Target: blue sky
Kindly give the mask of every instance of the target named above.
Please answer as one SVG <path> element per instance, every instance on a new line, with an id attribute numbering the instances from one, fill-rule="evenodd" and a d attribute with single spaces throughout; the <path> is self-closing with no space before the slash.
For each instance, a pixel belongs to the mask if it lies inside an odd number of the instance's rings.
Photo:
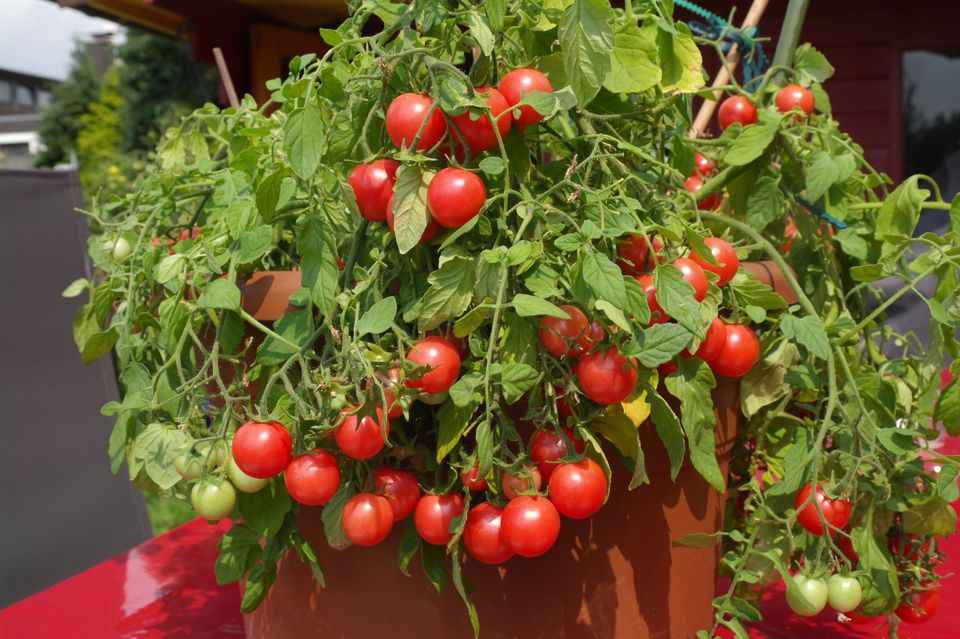
<path id="1" fill-rule="evenodd" d="M 0 67 L 62 80 L 66 75 L 75 38 L 108 31 L 116 31 L 120 28 L 114 23 L 101 19 L 89 17 L 78 11 L 62 7 L 49 0 L 0 0 L 2 7 L 0 26 Z"/>

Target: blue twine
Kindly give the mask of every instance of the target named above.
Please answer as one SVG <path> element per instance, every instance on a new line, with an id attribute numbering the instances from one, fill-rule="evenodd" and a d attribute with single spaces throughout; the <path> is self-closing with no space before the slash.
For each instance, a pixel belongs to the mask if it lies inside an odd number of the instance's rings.
<path id="1" fill-rule="evenodd" d="M 705 22 L 694 20 L 688 22 L 691 31 L 703 37 L 713 40 L 724 40 L 721 45 L 721 49 L 725 52 L 729 50 L 732 45 L 736 44 L 741 54 L 741 66 L 743 74 L 743 83 L 744 87 L 750 87 L 754 80 L 762 75 L 768 61 L 761 44 L 754 39 L 758 37 L 757 29 L 753 27 L 743 30 L 738 30 L 721 17 L 687 0 L 674 0 L 675 5 L 703 18 Z M 756 87 L 747 90 L 754 91 Z"/>
<path id="2" fill-rule="evenodd" d="M 830 214 L 826 211 L 814 205 L 799 197 L 795 196 L 795 200 L 802 206 L 822 219 L 833 225 L 836 229 L 841 230 L 848 228 L 848 224 L 838 219 Z"/>

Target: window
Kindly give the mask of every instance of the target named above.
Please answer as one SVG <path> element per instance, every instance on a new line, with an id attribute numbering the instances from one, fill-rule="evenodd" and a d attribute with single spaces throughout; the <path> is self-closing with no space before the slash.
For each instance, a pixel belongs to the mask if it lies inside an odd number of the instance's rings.
<path id="1" fill-rule="evenodd" d="M 44 109 L 50 106 L 51 98 L 51 92 L 46 89 L 39 89 L 37 92 L 37 104 L 39 109 Z"/>
<path id="2" fill-rule="evenodd" d="M 16 102 L 17 106 L 28 108 L 34 106 L 34 97 L 32 91 L 29 87 L 22 85 L 16 85 Z"/>
<path id="3" fill-rule="evenodd" d="M 952 80 L 960 77 L 960 51 L 953 54 L 918 50 L 904 52 L 902 61 L 903 77 L 903 107 L 904 173 L 910 175 L 919 173 L 933 176 L 944 191 L 943 195 L 948 200 L 960 190 L 960 83 Z"/>
<path id="4" fill-rule="evenodd" d="M 6 80 L 0 80 L 0 103 L 8 103 L 12 102 L 13 98 L 13 87 L 10 81 Z"/>

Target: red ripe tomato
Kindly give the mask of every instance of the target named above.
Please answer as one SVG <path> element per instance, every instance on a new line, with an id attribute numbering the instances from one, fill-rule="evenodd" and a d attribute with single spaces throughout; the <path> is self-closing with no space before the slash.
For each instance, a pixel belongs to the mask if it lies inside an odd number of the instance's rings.
<path id="1" fill-rule="evenodd" d="M 437 173 L 431 181 L 427 190 L 427 205 L 433 219 L 442 226 L 448 228 L 459 228 L 478 215 L 486 200 L 486 188 L 481 178 L 472 172 L 460 168 L 448 167 Z"/>
<path id="2" fill-rule="evenodd" d="M 380 543 L 386 539 L 390 532 L 393 524 L 393 510 L 390 503 L 385 497 L 369 493 L 358 493 L 349 499 L 344 506 L 342 513 L 342 526 L 345 534 L 352 543 L 361 546 L 372 546 Z"/>
<path id="3" fill-rule="evenodd" d="M 458 493 L 449 493 L 444 495 L 435 495 L 429 494 L 422 497 L 416 507 L 414 514 L 414 523 L 417 531 L 424 541 L 434 545 L 446 545 L 453 537 L 450 527 L 452 522 L 464 512 L 464 500 Z"/>
<path id="4" fill-rule="evenodd" d="M 328 502 L 334 495 L 339 488 L 341 476 L 340 469 L 335 457 L 327 451 L 321 450 L 315 450 L 311 453 L 301 455 L 293 459 L 287 467 L 284 473 L 284 482 L 288 492 L 293 499 L 302 504 L 312 506 L 319 506 Z"/>
<path id="5" fill-rule="evenodd" d="M 842 498 L 834 500 L 827 497 L 822 487 L 818 485 L 814 499 L 819 505 L 825 519 L 833 528 L 840 529 L 844 528 L 849 521 L 851 508 L 848 500 Z M 819 535 L 823 535 L 828 533 L 823 524 L 812 501 L 801 507 L 810 497 L 811 489 L 810 484 L 805 484 L 798 493 L 793 508 L 798 509 L 797 516 L 798 523 L 809 532 Z"/>
<path id="6" fill-rule="evenodd" d="M 791 216 L 788 221 L 784 230 L 784 234 L 785 241 L 779 246 L 779 250 L 783 255 L 787 255 L 791 248 L 793 241 L 797 235 L 797 228 L 795 222 Z"/>
<path id="7" fill-rule="evenodd" d="M 646 293 L 648 306 L 651 314 L 650 325 L 664 323 L 671 319 L 663 310 L 656 298 L 656 288 L 653 280 L 653 276 L 649 274 L 643 274 L 634 278 L 639 282 L 642 290 Z"/>
<path id="8" fill-rule="evenodd" d="M 702 177 L 709 177 L 713 175 L 715 171 L 715 168 L 711 160 L 697 151 L 694 158 L 694 168 L 696 174 Z"/>
<path id="9" fill-rule="evenodd" d="M 514 552 L 506 543 L 501 533 L 502 510 L 486 501 L 474 507 L 469 511 L 462 538 L 467 552 L 473 559 L 486 564 L 500 564 L 513 556 Z"/>
<path id="10" fill-rule="evenodd" d="M 588 398 L 601 405 L 609 405 L 622 402 L 633 391 L 638 379 L 638 374 L 636 370 L 619 352 L 615 347 L 611 347 L 605 351 L 596 351 L 585 355 L 577 362 L 576 373 L 581 387 Z"/>
<path id="11" fill-rule="evenodd" d="M 519 68 L 507 73 L 500 81 L 499 88 L 508 103 L 512 107 L 517 105 L 521 100 L 524 93 L 536 91 L 547 93 L 553 93 L 552 85 L 544 74 L 532 68 Z M 522 126 L 533 124 L 542 120 L 543 116 L 530 106 L 525 105 L 518 108 L 519 114 L 513 115 L 517 122 Z"/>
<path id="12" fill-rule="evenodd" d="M 420 244 L 426 244 L 433 239 L 440 230 L 440 226 L 436 221 L 431 218 L 423 232 L 419 241 Z M 395 219 L 393 206 L 394 202 L 394 196 L 391 192 L 386 209 L 385 219 L 391 231 L 395 233 Z"/>
<path id="13" fill-rule="evenodd" d="M 357 414 L 348 414 L 357 412 L 358 407 L 349 407 L 344 410 L 345 417 L 335 431 L 335 439 L 339 448 L 347 455 L 354 459 L 368 459 L 374 456 L 382 450 L 385 444 L 384 435 L 381 425 L 385 427 L 387 435 L 389 435 L 389 421 L 384 420 L 382 408 L 378 406 L 376 410 L 377 420 L 368 415 L 358 421 Z"/>
<path id="14" fill-rule="evenodd" d="M 721 129 L 724 130 L 737 121 L 744 127 L 757 122 L 757 110 L 754 104 L 746 98 L 742 96 L 732 96 L 721 103 L 718 110 L 718 123 Z"/>
<path id="15" fill-rule="evenodd" d="M 559 416 L 563 419 L 570 417 L 573 413 L 566 395 L 558 394 L 556 403 Z"/>
<path id="16" fill-rule="evenodd" d="M 546 316 L 541 319 L 539 330 L 540 339 L 546 350 L 555 357 L 562 358 L 569 356 L 575 358 L 583 353 L 585 346 L 582 342 L 589 340 L 589 320 L 581 310 L 571 305 L 562 305 L 558 307 L 569 315 L 569 320 Z"/>
<path id="17" fill-rule="evenodd" d="M 726 341 L 727 330 L 725 322 L 718 317 L 714 319 L 708 329 L 704 339 L 693 356 L 697 357 L 708 363 L 715 361 L 721 354 Z M 685 349 L 682 354 L 685 357 L 691 357 L 689 351 Z"/>
<path id="18" fill-rule="evenodd" d="M 697 301 L 702 301 L 706 296 L 708 289 L 708 281 L 703 268 L 694 260 L 686 258 L 679 258 L 673 262 L 673 266 L 681 271 L 683 278 L 694 288 L 694 296 Z"/>
<path id="19" fill-rule="evenodd" d="M 421 492 L 414 472 L 381 466 L 374 469 L 374 478 L 376 491 L 383 494 L 391 504 L 394 521 L 399 521 L 410 515 L 414 510 L 421 497 Z"/>
<path id="20" fill-rule="evenodd" d="M 721 354 L 710 363 L 711 367 L 715 373 L 728 377 L 741 377 L 753 367 L 757 360 L 759 353 L 759 342 L 754 332 L 747 325 L 731 323 L 726 325 L 726 338 Z"/>
<path id="21" fill-rule="evenodd" d="M 679 365 L 675 360 L 671 360 L 658 365 L 658 371 L 660 379 L 662 380 L 671 375 L 679 369 Z"/>
<path id="22" fill-rule="evenodd" d="M 501 478 L 501 487 L 503 495 L 508 499 L 513 499 L 523 493 L 531 491 L 531 479 L 533 483 L 532 491 L 539 491 L 542 486 L 542 478 L 539 470 L 535 467 L 528 466 L 514 474 L 508 471 L 503 472 Z"/>
<path id="23" fill-rule="evenodd" d="M 560 526 L 560 518 L 555 506 L 547 498 L 539 496 L 521 496 L 510 501 L 504 509 L 501 519 L 501 533 L 506 543 L 516 554 L 530 558 L 545 554 L 554 544 L 559 534 Z"/>
<path id="24" fill-rule="evenodd" d="M 690 258 L 704 269 L 719 275 L 718 286 L 724 286 L 735 276 L 739 266 L 739 259 L 736 252 L 730 244 L 720 238 L 711 237 L 704 239 L 717 265 L 712 265 L 695 252 L 691 254 Z"/>
<path id="25" fill-rule="evenodd" d="M 549 482 L 549 498 L 561 515 L 574 519 L 584 519 L 598 512 L 606 500 L 608 485 L 607 479 L 600 465 L 588 457 L 578 462 L 561 464 L 554 472 Z"/>
<path id="26" fill-rule="evenodd" d="M 577 436 L 571 427 L 563 427 L 565 437 L 554 431 L 543 429 L 537 431 L 529 442 L 529 454 L 531 461 L 535 462 L 542 477 L 548 481 L 561 460 L 565 458 L 568 452 L 567 441 L 572 442 L 577 452 L 582 453 L 585 448 L 585 443 Z"/>
<path id="27" fill-rule="evenodd" d="M 395 98 L 388 107 L 386 114 L 386 130 L 393 144 L 399 148 L 412 146 L 422 124 L 422 131 L 417 144 L 417 150 L 430 150 L 439 143 L 447 129 L 446 122 L 439 108 L 434 108 L 434 100 L 428 96 L 412 93 L 404 93 Z"/>
<path id="28" fill-rule="evenodd" d="M 475 87 L 477 95 L 487 95 L 486 103 L 491 115 L 484 114 L 476 119 L 472 119 L 469 110 L 458 116 L 452 116 L 452 120 L 470 149 L 475 154 L 498 146 L 497 132 L 494 128 L 494 123 L 491 118 L 496 122 L 496 127 L 499 132 L 500 138 L 505 139 L 511 126 L 511 118 L 509 113 L 503 113 L 509 111 L 509 105 L 507 100 L 499 90 L 488 87 Z M 452 131 L 451 135 L 456 139 L 456 133 Z"/>
<path id="29" fill-rule="evenodd" d="M 258 422 L 248 421 L 236 431 L 232 446 L 232 454 L 237 466 L 246 474 L 257 479 L 266 479 L 276 476 L 288 466 L 292 457 L 292 440 L 286 428 L 280 422 Z"/>
<path id="30" fill-rule="evenodd" d="M 465 469 L 461 474 L 461 482 L 472 492 L 476 492 L 484 490 L 488 487 L 487 479 L 479 477 L 479 466 L 475 465 L 468 469 Z"/>
<path id="31" fill-rule="evenodd" d="M 849 527 L 844 530 L 848 534 L 839 535 L 836 539 L 836 545 L 845 556 L 854 564 L 858 563 L 859 557 L 854 548 L 849 533 L 850 532 Z"/>
<path id="32" fill-rule="evenodd" d="M 373 222 L 381 222 L 386 220 L 388 205 L 392 200 L 395 176 L 399 163 L 391 159 L 383 158 L 368 164 L 361 164 L 354 168 L 349 177 L 348 181 L 353 190 L 359 211 L 364 218 Z"/>
<path id="33" fill-rule="evenodd" d="M 810 115 L 814 111 L 815 100 L 812 92 L 808 89 L 795 84 L 788 84 L 782 88 L 777 95 L 775 100 L 778 111 L 782 113 L 788 113 L 798 108 L 806 115 Z"/>
<path id="34" fill-rule="evenodd" d="M 924 584 L 925 590 L 911 592 L 903 598 L 902 602 L 895 610 L 896 615 L 906 623 L 916 624 L 925 622 L 932 618 L 940 606 L 940 593 L 939 586 L 935 584 Z"/>
<path id="35" fill-rule="evenodd" d="M 649 254 L 650 244 L 653 248 L 655 257 L 663 249 L 663 243 L 657 238 L 651 238 L 649 245 L 645 235 L 634 235 L 622 239 L 617 242 L 617 248 L 618 264 L 622 272 L 626 275 L 637 276 L 649 271 L 653 266 L 654 261 Z"/>
<path id="36" fill-rule="evenodd" d="M 722 196 L 715 192 L 705 198 L 698 203 L 698 210 L 711 211 L 719 209 L 722 205 Z M 695 175 L 686 179 L 684 183 L 684 188 L 688 191 L 695 194 L 704 186 L 704 179 Z"/>
<path id="37" fill-rule="evenodd" d="M 461 364 L 460 356 L 455 345 L 451 341 L 439 336 L 428 336 L 418 342 L 408 353 L 407 360 L 419 367 L 427 366 L 431 369 L 418 379 L 407 379 L 406 386 L 416 388 L 427 394 L 441 393 L 447 391 L 459 377 Z"/>

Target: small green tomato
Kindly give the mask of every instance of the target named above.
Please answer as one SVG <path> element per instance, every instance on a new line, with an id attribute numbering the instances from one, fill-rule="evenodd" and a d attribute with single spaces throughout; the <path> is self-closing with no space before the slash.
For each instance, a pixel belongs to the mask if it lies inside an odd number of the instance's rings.
<path id="1" fill-rule="evenodd" d="M 132 247 L 127 239 L 119 235 L 112 244 L 111 249 L 111 254 L 114 261 L 119 262 L 125 261 L 130 255 L 132 251 Z"/>
<path id="2" fill-rule="evenodd" d="M 862 587 L 858 580 L 854 577 L 835 574 L 827 579 L 828 593 L 828 602 L 831 607 L 838 612 L 849 612 L 857 608 L 860 604 L 862 600 Z"/>
<path id="3" fill-rule="evenodd" d="M 822 579 L 812 578 L 798 572 L 792 578 L 800 595 L 795 594 L 793 589 L 788 588 L 786 592 L 787 602 L 793 612 L 801 616 L 813 616 L 818 614 L 826 607 L 828 596 L 828 586 Z"/>
<path id="4" fill-rule="evenodd" d="M 207 520 L 216 521 L 228 516 L 233 510 L 236 503 L 236 492 L 232 484 L 228 481 L 203 480 L 196 483 L 191 492 L 191 501 L 198 514 Z"/>
<path id="5" fill-rule="evenodd" d="M 236 489 L 245 493 L 256 493 L 263 489 L 268 483 L 270 479 L 260 479 L 249 476 L 240 469 L 231 455 L 227 458 L 226 470 L 227 476 Z"/>

